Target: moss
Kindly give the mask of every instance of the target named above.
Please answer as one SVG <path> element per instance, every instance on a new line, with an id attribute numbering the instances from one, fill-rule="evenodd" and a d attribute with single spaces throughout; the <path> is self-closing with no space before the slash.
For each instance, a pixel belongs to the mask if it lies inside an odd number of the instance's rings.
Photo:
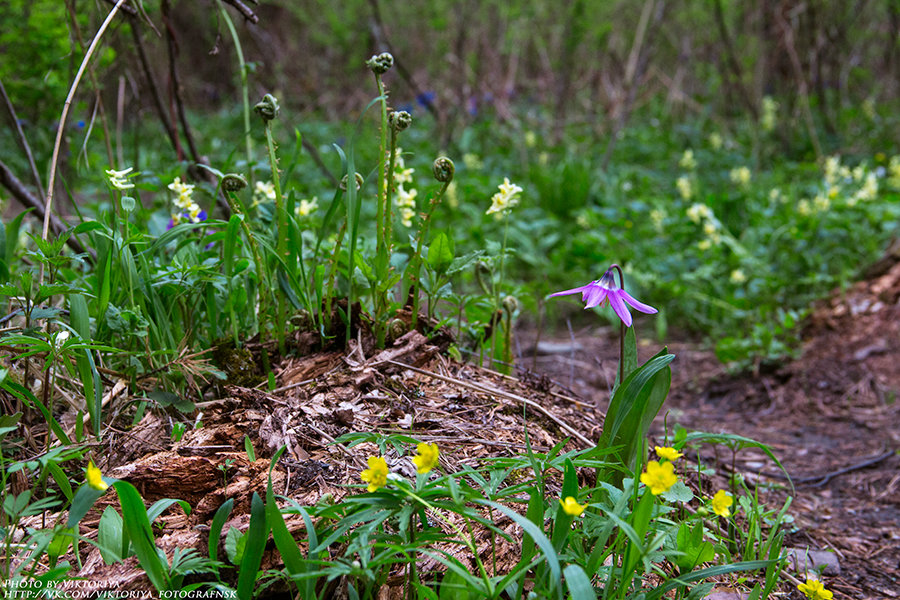
<path id="1" fill-rule="evenodd" d="M 246 348 L 235 348 L 231 342 L 223 341 L 217 345 L 213 353 L 213 359 L 226 374 L 227 378 L 225 384 L 251 388 L 265 380 L 263 376 L 259 371 L 256 361 L 252 353 Z"/>

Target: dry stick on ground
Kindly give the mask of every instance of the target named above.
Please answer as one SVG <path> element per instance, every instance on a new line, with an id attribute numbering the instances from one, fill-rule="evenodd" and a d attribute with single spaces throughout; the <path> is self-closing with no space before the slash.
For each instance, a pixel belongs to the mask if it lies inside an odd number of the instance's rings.
<path id="1" fill-rule="evenodd" d="M 541 413 L 556 423 L 564 430 L 578 440 L 587 447 L 591 447 L 595 445 L 592 441 L 587 438 L 543 407 L 532 401 L 517 395 L 487 386 L 442 375 L 399 362 L 387 359 L 384 363 L 390 364 L 424 375 L 489 395 L 495 395 L 511 401 L 521 403 Z"/>

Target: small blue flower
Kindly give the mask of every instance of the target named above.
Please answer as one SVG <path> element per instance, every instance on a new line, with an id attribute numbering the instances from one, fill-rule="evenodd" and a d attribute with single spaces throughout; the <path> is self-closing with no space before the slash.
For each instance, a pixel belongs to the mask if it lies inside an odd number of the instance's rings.
<path id="1" fill-rule="evenodd" d="M 417 95 L 416 100 L 418 104 L 427 109 L 433 107 L 436 97 L 436 93 L 433 91 L 427 91 Z"/>

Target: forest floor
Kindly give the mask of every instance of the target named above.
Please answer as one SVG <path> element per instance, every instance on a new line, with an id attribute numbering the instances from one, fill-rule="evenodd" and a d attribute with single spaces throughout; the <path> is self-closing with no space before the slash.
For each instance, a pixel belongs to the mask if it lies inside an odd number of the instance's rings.
<path id="1" fill-rule="evenodd" d="M 515 455 L 525 451 L 523 413 L 534 450 L 541 453 L 568 436 L 567 449 L 588 448 L 598 435 L 617 361 L 616 331 L 594 328 L 534 344 L 535 332 L 519 331 L 520 370 L 512 377 L 447 359 L 432 342 L 413 330 L 380 352 L 362 337 L 348 352 L 320 353 L 286 359 L 276 365 L 277 389 L 226 386 L 197 406 L 204 426 L 188 430 L 180 441 L 172 442 L 172 425 L 180 414 L 151 411 L 132 429 L 126 403 L 97 452 L 104 474 L 133 482 L 148 503 L 164 497 L 187 499 L 194 508 L 188 517 L 175 508 L 164 514 L 156 543 L 170 554 L 177 547 L 206 548 L 206 525 L 227 497 L 236 502 L 226 527 L 247 528 L 251 492 L 264 494 L 270 457 L 279 446 L 288 446 L 272 477 L 276 492 L 309 506 L 330 494 L 337 500 L 354 491 L 367 456 L 379 452 L 370 442 L 351 448 L 333 441 L 344 433 L 375 431 L 407 435 L 440 445 L 442 470 L 450 472 L 490 457 Z M 822 578 L 837 598 L 892 598 L 900 596 L 900 402 L 900 263 L 884 271 L 817 306 L 805 329 L 802 356 L 776 369 L 754 374 L 730 375 L 709 351 L 690 343 L 670 343 L 674 355 L 672 390 L 655 427 L 653 442 L 661 442 L 664 421 L 671 430 L 677 423 L 691 430 L 739 434 L 769 445 L 793 479 L 794 493 L 770 458 L 752 448 L 738 452 L 735 467 L 775 512 L 793 495 L 788 513 L 793 519 L 785 546 L 825 552 L 827 566 Z M 83 543 L 81 576 L 110 589 L 146 589 L 149 584 L 133 558 L 106 566 L 95 549 Z M 717 468 L 717 487 L 724 487 L 732 454 L 708 445 L 700 449 L 700 460 Z M 101 509 L 107 504 L 118 505 L 110 492 L 82 522 L 81 534 L 94 537 Z M 409 459 L 390 449 L 386 456 L 392 470 L 414 476 Z M 515 563 L 517 547 L 497 548 L 502 569 Z M 659 345 L 644 338 L 639 346 L 642 361 L 655 353 Z M 257 459 L 251 463 L 244 449 L 245 435 L 252 441 Z M 278 556 L 270 547 L 262 568 L 277 566 Z M 491 540 L 485 533 L 478 540 L 478 547 L 489 553 Z M 302 532 L 302 520 L 288 516 L 288 528 Z M 803 580 L 802 566 L 793 565 L 788 572 Z M 721 588 L 720 598 L 740 598 Z M 514 534 L 513 522 L 499 523 Z"/>

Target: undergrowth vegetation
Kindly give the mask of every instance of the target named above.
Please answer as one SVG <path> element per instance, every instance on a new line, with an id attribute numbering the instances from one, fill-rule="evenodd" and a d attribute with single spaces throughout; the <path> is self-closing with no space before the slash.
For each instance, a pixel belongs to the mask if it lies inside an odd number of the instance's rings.
<path id="1" fill-rule="evenodd" d="M 376 597 L 386 584 L 423 598 L 700 598 L 722 577 L 745 577 L 751 599 L 767 598 L 780 583 L 789 500 L 776 510 L 765 506 L 736 472 L 727 488 L 709 492 L 711 472 L 679 459 L 706 443 L 736 452 L 753 446 L 781 465 L 768 448 L 741 436 L 674 430 L 651 456 L 646 437 L 669 392 L 671 355 L 665 347 L 640 365 L 630 307 L 649 315 L 637 321 L 663 341 L 670 326 L 702 337 L 733 368 L 757 368 L 782 361 L 797 350 L 799 328 L 811 302 L 856 277 L 895 234 L 900 210 L 900 159 L 895 148 L 865 148 L 845 156 L 804 146 L 785 161 L 781 125 L 799 117 L 767 95 L 758 115 L 689 120 L 651 101 L 615 137 L 615 161 L 605 164 L 613 146 L 554 119 L 551 111 L 522 98 L 505 116 L 480 107 L 463 133 L 440 149 L 425 97 L 401 111 L 384 83 L 395 59 L 386 52 L 368 59 L 371 101 L 343 125 L 303 122 L 272 93 L 251 101 L 244 57 L 239 51 L 243 94 L 239 107 L 213 115 L 193 114 L 205 161 L 173 161 L 165 156 L 164 136 L 136 126 L 134 147 L 113 157 L 111 135 L 75 129 L 85 141 L 66 182 L 73 216 L 56 234 L 21 212 L 4 218 L 0 232 L 0 293 L 9 307 L 2 330 L 4 414 L 0 419 L 2 501 L 0 574 L 5 590 L 47 592 L 78 570 L 81 544 L 97 545 L 107 565 L 135 557 L 158 592 L 206 590 L 243 599 L 287 589 L 297 598 Z M 449 355 L 510 374 L 516 362 L 515 323 L 524 315 L 541 322 L 572 315 L 574 303 L 549 299 L 561 290 L 580 294 L 594 316 L 619 328 L 620 364 L 600 440 L 589 450 L 570 450 L 563 439 L 547 452 L 527 451 L 447 473 L 439 458 L 454 448 L 378 431 L 347 433 L 335 443 L 377 447 L 348 497 L 307 506 L 274 493 L 271 476 L 283 449 L 271 459 L 267 490 L 253 491 L 247 528 L 223 530 L 235 503 L 227 499 L 208 525 L 208 545 L 165 554 L 155 544 L 154 523 L 168 509 L 193 510 L 184 500 L 162 499 L 148 508 L 134 484 L 102 477 L 99 468 L 109 411 L 110 384 L 131 388 L 127 417 L 136 425 L 147 411 L 169 409 L 181 416 L 170 432 L 175 440 L 191 425 L 197 402 L 223 384 L 277 388 L 273 362 L 289 354 L 351 348 L 365 337 L 382 349 L 411 332 L 452 338 Z M 83 537 L 78 525 L 95 503 L 113 489 L 120 506 L 104 508 L 95 537 Z M 52 209 L 57 158 L 67 124 L 64 110 L 58 126 L 44 211 Z M 521 553 L 500 569 L 495 540 L 517 537 Z M 861 128 L 874 131 L 891 118 L 868 105 Z M 260 567 L 270 536 L 281 561 L 269 570 Z M 223 2 L 216 5 L 239 50 L 240 42 Z M 487 531 L 492 542 L 487 551 L 477 545 L 476 533 Z M 301 533 L 289 532 L 285 519 L 301 516 Z"/>

